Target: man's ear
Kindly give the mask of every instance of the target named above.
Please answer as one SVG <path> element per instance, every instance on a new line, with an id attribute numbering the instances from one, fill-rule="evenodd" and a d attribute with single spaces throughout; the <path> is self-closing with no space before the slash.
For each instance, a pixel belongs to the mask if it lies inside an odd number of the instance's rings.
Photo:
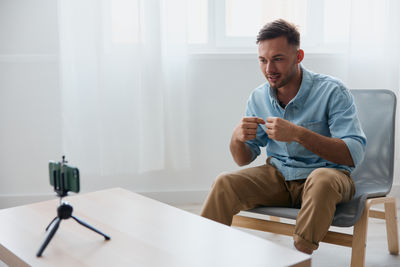
<path id="1" fill-rule="evenodd" d="M 297 63 L 300 64 L 304 58 L 304 51 L 302 49 L 298 49 L 297 52 Z"/>

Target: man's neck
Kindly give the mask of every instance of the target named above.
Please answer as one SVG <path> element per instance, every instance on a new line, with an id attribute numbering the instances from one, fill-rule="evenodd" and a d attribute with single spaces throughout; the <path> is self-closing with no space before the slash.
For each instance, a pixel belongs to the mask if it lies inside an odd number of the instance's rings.
<path id="1" fill-rule="evenodd" d="M 300 88 L 302 79 L 302 69 L 299 67 L 298 71 L 295 78 L 294 78 L 292 82 L 284 86 L 277 89 L 276 91 L 277 97 L 281 104 L 285 106 L 296 96 Z"/>

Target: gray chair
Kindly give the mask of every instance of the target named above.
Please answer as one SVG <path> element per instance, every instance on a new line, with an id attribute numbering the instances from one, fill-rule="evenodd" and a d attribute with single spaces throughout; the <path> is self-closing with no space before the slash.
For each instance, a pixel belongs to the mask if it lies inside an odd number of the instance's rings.
<path id="1" fill-rule="evenodd" d="M 352 90 L 361 123 L 368 140 L 366 155 L 363 162 L 351 173 L 356 186 L 356 194 L 350 202 L 343 204 L 338 204 L 333 221 L 331 226 L 347 227 L 354 226 L 353 235 L 329 231 L 322 242 L 352 247 L 351 266 L 364 266 L 366 241 L 368 221 L 368 217 L 380 218 L 386 220 L 388 247 L 391 254 L 399 254 L 399 244 L 396 214 L 396 198 L 387 196 L 391 189 L 393 181 L 396 98 L 393 92 L 386 90 Z M 299 209 L 276 207 L 259 207 L 246 212 L 268 215 L 265 219 L 259 219 L 252 216 L 246 216 L 244 212 L 234 217 L 232 226 L 236 226 L 281 234 L 288 235 L 293 235 L 295 225 L 281 222 L 279 218 L 296 219 Z M 371 205 L 384 203 L 384 211 L 371 210 Z"/>

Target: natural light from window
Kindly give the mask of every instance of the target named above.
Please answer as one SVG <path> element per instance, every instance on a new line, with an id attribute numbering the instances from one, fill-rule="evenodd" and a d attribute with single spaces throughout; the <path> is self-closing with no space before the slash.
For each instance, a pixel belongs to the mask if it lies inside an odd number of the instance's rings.
<path id="1" fill-rule="evenodd" d="M 282 18 L 292 22 L 299 26 L 303 34 L 305 34 L 306 26 L 306 20 L 307 0 L 282 0 L 278 1 L 274 0 L 249 0 L 245 1 L 241 0 L 225 0 L 225 30 L 226 36 L 237 37 L 255 37 L 262 26 L 266 23 L 275 19 Z"/>
<path id="2" fill-rule="evenodd" d="M 302 37 L 301 42 L 303 47 L 319 49 L 336 49 L 340 47 L 344 48 L 348 42 L 350 34 L 350 23 L 351 1 L 345 0 L 222 0 L 215 1 L 211 0 L 186 0 L 186 9 L 187 25 L 187 43 L 201 49 L 203 47 L 210 49 L 222 49 L 236 47 L 242 49 L 248 49 L 254 46 L 256 37 L 261 27 L 266 23 L 275 19 L 282 18 L 294 23 L 298 26 Z M 141 13 L 140 6 L 141 0 L 108 0 L 109 6 L 112 40 L 113 44 L 136 44 L 140 42 L 140 19 Z"/>

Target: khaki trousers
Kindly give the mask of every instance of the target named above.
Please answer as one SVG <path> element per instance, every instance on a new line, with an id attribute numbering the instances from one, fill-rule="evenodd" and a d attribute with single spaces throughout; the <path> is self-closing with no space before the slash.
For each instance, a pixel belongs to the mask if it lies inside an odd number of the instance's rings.
<path id="1" fill-rule="evenodd" d="M 355 186 L 348 172 L 330 168 L 320 168 L 313 171 L 306 179 L 290 181 L 286 181 L 280 172 L 273 166 L 269 164 L 269 158 L 266 165 L 244 169 L 231 173 L 223 173 L 217 177 L 205 202 L 200 216 L 202 216 L 227 225 L 231 225 L 233 216 L 242 210 L 246 210 L 260 206 L 276 206 L 300 208 L 296 223 L 294 234 L 294 241 L 307 248 L 314 250 L 318 248 L 318 244 L 322 240 L 329 229 L 336 209 L 336 204 L 349 201 L 355 193 Z"/>

